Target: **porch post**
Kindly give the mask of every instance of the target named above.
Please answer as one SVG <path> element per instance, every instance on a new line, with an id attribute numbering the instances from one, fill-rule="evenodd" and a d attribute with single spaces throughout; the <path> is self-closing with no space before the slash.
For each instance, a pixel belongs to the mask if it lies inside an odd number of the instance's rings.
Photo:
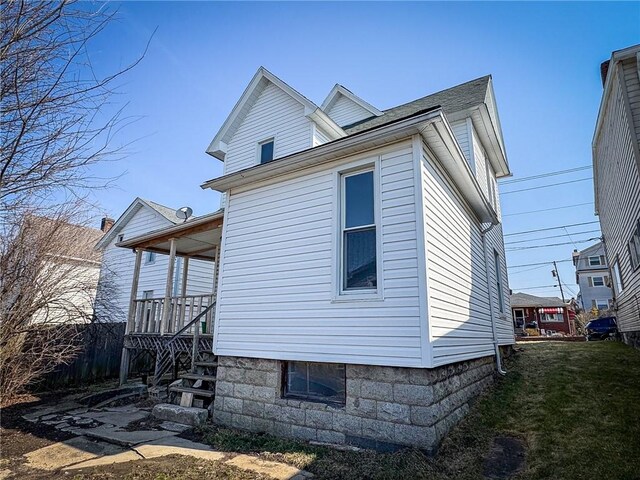
<path id="1" fill-rule="evenodd" d="M 175 264 L 176 248 L 176 241 L 173 237 L 170 241 L 170 252 L 167 276 L 163 310 L 162 313 L 161 327 L 160 331 L 161 335 L 168 331 L 169 324 L 168 326 L 171 310 L 171 297 Z"/>
<path id="2" fill-rule="evenodd" d="M 143 250 L 140 249 L 136 249 L 136 255 L 133 275 L 131 287 L 130 300 L 128 315 L 125 331 L 125 335 L 128 335 L 135 327 L 136 301 Z M 130 353 L 128 349 L 123 346 L 121 358 L 119 382 L 121 386 L 126 383 L 129 367 Z"/>
<path id="3" fill-rule="evenodd" d="M 220 250 L 219 246 L 215 246 L 214 249 L 214 259 L 215 259 L 213 275 L 213 297 L 216 298 L 217 296 L 218 277 L 219 273 L 219 264 Z"/>
<path id="4" fill-rule="evenodd" d="M 184 297 L 186 296 L 187 288 L 188 271 L 189 265 L 189 257 L 184 257 L 183 262 L 182 282 L 181 289 L 181 296 Z"/>

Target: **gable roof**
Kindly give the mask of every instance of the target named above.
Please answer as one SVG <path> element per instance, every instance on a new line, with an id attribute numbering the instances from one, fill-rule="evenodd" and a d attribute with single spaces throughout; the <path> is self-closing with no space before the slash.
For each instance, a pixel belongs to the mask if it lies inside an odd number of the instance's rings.
<path id="1" fill-rule="evenodd" d="M 255 102 L 266 87 L 270 83 L 279 88 L 303 106 L 305 116 L 314 121 L 328 133 L 332 140 L 346 136 L 344 130 L 339 126 L 323 111 L 317 105 L 270 72 L 265 68 L 261 66 L 256 73 L 205 152 L 224 162 L 227 145 L 237 130 Z"/>
<path id="2" fill-rule="evenodd" d="M 378 116 L 383 115 L 383 112 L 379 110 L 340 84 L 336 84 L 322 103 L 321 108 L 323 111 L 328 112 L 340 96 L 344 96 L 365 110 L 371 113 L 372 116 Z"/>
<path id="3" fill-rule="evenodd" d="M 599 242 L 595 244 L 585 248 L 583 250 L 579 251 L 579 255 L 582 257 L 601 250 L 603 249 L 603 242 Z"/>
<path id="4" fill-rule="evenodd" d="M 170 208 L 152 201 L 142 199 L 138 196 L 117 220 L 108 232 L 102 236 L 95 246 L 96 249 L 101 249 L 106 247 L 113 239 L 126 225 L 141 208 L 147 208 L 163 218 L 172 224 L 177 224 L 182 222 L 176 217 L 175 213 L 176 209 Z"/>
<path id="5" fill-rule="evenodd" d="M 539 297 L 524 293 L 519 292 L 511 295 L 510 300 L 511 306 L 516 308 L 521 307 L 569 307 L 569 305 L 557 297 Z"/>
<path id="6" fill-rule="evenodd" d="M 491 77 L 488 75 L 441 91 L 383 111 L 382 115 L 375 118 L 368 119 L 353 125 L 345 127 L 345 131 L 349 134 L 379 126 L 397 119 L 409 116 L 419 111 L 438 106 L 448 115 L 477 106 L 485 101 Z"/>

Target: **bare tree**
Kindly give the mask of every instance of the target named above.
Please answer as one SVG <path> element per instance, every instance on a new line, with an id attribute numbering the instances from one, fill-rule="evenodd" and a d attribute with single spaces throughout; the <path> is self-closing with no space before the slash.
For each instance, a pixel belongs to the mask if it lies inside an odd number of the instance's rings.
<path id="1" fill-rule="evenodd" d="M 0 395 L 13 394 L 60 363 L 69 362 L 78 352 L 78 326 L 95 319 L 91 308 L 96 300 L 95 260 L 80 252 L 91 251 L 97 239 L 78 226 L 88 219 L 90 208 L 86 201 L 88 189 L 107 186 L 109 180 L 93 177 L 91 167 L 102 161 L 117 159 L 123 151 L 112 146 L 113 135 L 130 123 L 131 119 L 123 118 L 121 108 L 105 119 L 104 113 L 116 109 L 109 102 L 115 92 L 116 80 L 140 61 L 144 53 L 128 67 L 106 76 L 98 76 L 92 67 L 89 45 L 113 20 L 115 12 L 93 3 L 6 0 L 0 3 L 1 34 L 0 39 L 0 139 Z M 109 301 L 104 288 L 97 301 Z"/>

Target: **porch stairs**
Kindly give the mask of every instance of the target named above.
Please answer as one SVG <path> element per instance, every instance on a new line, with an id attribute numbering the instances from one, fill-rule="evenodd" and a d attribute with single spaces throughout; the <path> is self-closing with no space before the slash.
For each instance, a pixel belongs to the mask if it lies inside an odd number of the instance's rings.
<path id="1" fill-rule="evenodd" d="M 161 419 L 191 425 L 200 424 L 203 418 L 212 417 L 218 363 L 217 356 L 213 354 L 209 339 L 211 335 L 199 334 L 200 318 L 215 306 L 215 302 L 169 339 L 156 362 L 154 385 L 158 385 L 163 376 L 171 371 L 178 372 L 180 366 L 190 362 L 190 370 L 186 373 L 178 374 L 178 379 L 168 386 L 168 404 L 161 404 L 154 408 L 154 415 Z M 179 348 L 178 342 L 193 325 L 197 326 L 193 330 L 193 346 L 191 352 L 185 353 L 184 349 Z M 203 344 L 209 348 L 202 349 Z"/>

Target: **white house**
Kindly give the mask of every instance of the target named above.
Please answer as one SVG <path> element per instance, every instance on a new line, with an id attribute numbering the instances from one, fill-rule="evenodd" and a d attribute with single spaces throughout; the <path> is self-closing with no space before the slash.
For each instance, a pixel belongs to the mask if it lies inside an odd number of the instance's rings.
<path id="1" fill-rule="evenodd" d="M 212 347 L 217 360 L 213 413 L 216 423 L 297 438 L 388 449 L 409 445 L 430 450 L 468 409 L 468 402 L 491 382 L 496 368 L 501 372 L 499 347 L 515 343 L 496 178 L 510 175 L 490 75 L 387 110 L 380 110 L 338 84 L 319 107 L 268 71 L 260 67 L 206 151 L 224 163 L 224 176 L 205 182 L 203 186 L 224 193 L 225 214 L 120 243 L 142 255 L 147 247 L 170 253 L 171 257 L 193 255 L 195 242 L 204 239 L 205 222 L 210 222 L 209 241 L 221 241 Z"/>
<path id="2" fill-rule="evenodd" d="M 576 269 L 576 282 L 579 286 L 580 290 L 577 301 L 580 306 L 586 310 L 596 309 L 600 311 L 607 311 L 613 307 L 613 293 L 610 280 L 609 271 L 609 267 L 603 242 L 599 242 L 581 251 L 574 250 L 573 257 L 573 262 Z"/>
<path id="3" fill-rule="evenodd" d="M 613 52 L 611 58 L 600 66 L 604 88 L 592 143 L 595 209 L 599 219 L 614 292 L 614 308 L 620 333 L 627 344 L 640 348 L 640 44 Z"/>
<path id="4" fill-rule="evenodd" d="M 107 231 L 97 243 L 95 248 L 103 252 L 100 276 L 99 289 L 108 290 L 102 294 L 114 299 L 109 302 L 109 320 L 125 321 L 129 307 L 131 287 L 134 273 L 135 256 L 130 251 L 115 247 L 116 243 L 138 236 L 179 224 L 184 221 L 176 217 L 176 209 L 172 209 L 148 200 L 136 198 L 120 217 L 115 221 L 108 219 L 103 220 L 103 228 Z M 161 298 L 165 295 L 166 279 L 168 268 L 168 257 L 148 250 L 142 260 L 136 298 L 153 299 Z M 189 264 L 187 291 L 187 295 L 211 294 L 213 290 L 213 265 L 209 262 L 195 260 Z M 179 260 L 176 265 L 172 279 L 172 295 L 178 296 L 181 285 L 180 280 L 184 264 Z"/>

